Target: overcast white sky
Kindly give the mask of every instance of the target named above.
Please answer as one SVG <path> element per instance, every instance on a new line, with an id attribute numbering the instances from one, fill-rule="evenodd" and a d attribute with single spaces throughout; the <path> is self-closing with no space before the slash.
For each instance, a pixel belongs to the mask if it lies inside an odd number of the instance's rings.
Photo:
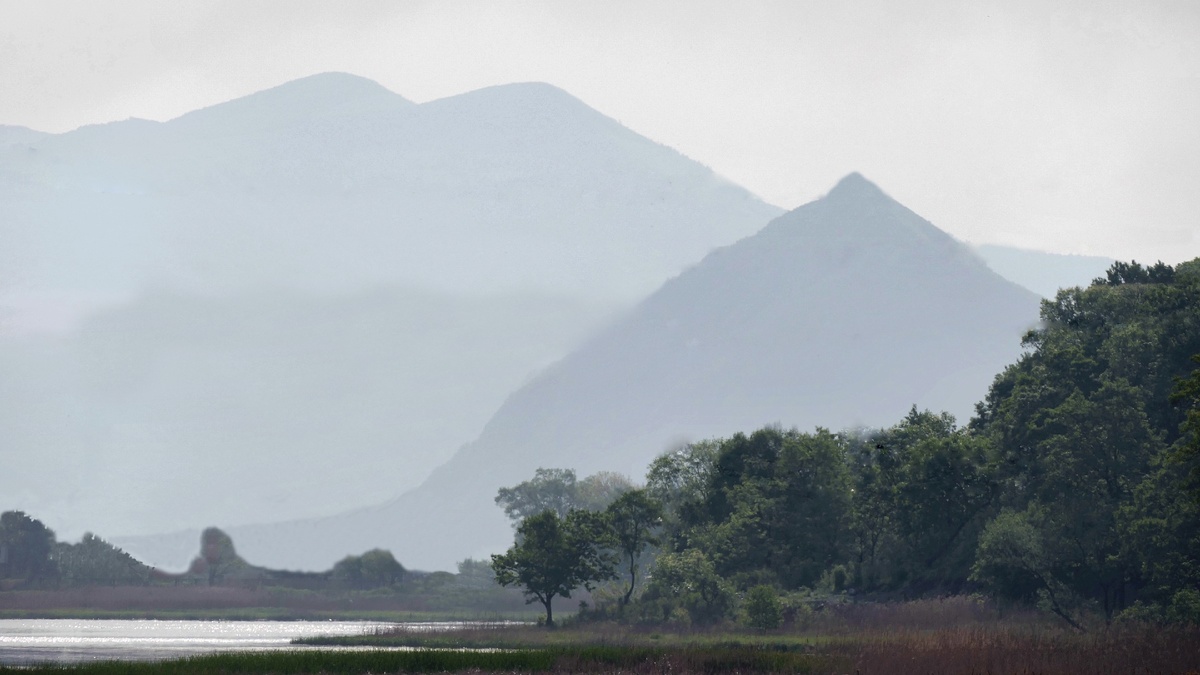
<path id="1" fill-rule="evenodd" d="M 678 149 L 778 205 L 791 208 L 821 195 L 844 174 L 856 169 L 935 224 L 967 241 L 1005 243 L 1052 251 L 1178 262 L 1200 254 L 1200 2 L 999 1 L 995 2 L 721 2 L 636 0 L 609 2 L 332 2 L 0 0 L 0 122 L 59 132 L 85 124 L 135 117 L 161 120 L 313 73 L 337 69 L 371 78 L 417 103 L 503 82 L 538 80 L 555 84 L 642 134 Z"/>

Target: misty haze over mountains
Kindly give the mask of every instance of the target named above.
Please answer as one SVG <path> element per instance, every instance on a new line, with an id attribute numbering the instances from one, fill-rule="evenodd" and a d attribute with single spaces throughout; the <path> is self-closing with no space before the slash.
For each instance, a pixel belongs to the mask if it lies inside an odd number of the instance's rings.
<path id="1" fill-rule="evenodd" d="M 462 293 L 531 291 L 633 301 L 716 247 L 751 233 L 780 211 L 670 149 L 635 134 L 549 84 L 506 84 L 416 106 L 371 81 L 344 74 L 323 74 L 191 113 L 166 123 L 130 120 L 7 145 L 0 156 L 0 197 L 6 205 L 2 267 L 17 287 L 133 291 L 153 285 L 210 293 L 270 286 L 334 292 L 391 283 Z"/>
<path id="2" fill-rule="evenodd" d="M 1054 298 L 1058 289 L 1076 286 L 1086 286 L 1092 279 L 1104 276 L 1107 270 L 1116 260 L 1100 256 L 1063 255 L 1003 246 L 985 244 L 975 247 L 976 253 L 985 260 L 992 269 L 1003 276 L 1046 298 Z"/>
<path id="3" fill-rule="evenodd" d="M 512 533 L 493 499 L 497 489 L 526 479 L 539 467 L 575 468 L 581 475 L 615 469 L 639 478 L 653 457 L 681 439 L 727 435 L 773 423 L 804 428 L 892 425 L 913 405 L 952 412 L 964 421 L 997 372 L 1020 355 L 1020 337 L 1037 319 L 1038 297 L 995 273 L 966 247 L 890 198 L 857 173 L 843 179 L 827 196 L 776 219 L 755 235 L 709 254 L 702 262 L 666 284 L 622 318 L 508 398 L 475 442 L 465 446 L 418 488 L 381 507 L 320 520 L 231 530 L 247 555 L 266 564 L 322 568 L 332 562 L 331 553 L 382 544 L 417 568 L 449 568 L 457 560 L 505 548 Z M 187 537 L 175 541 L 123 541 L 135 553 L 163 556 Z"/>
<path id="4" fill-rule="evenodd" d="M 474 437 L 509 392 L 575 345 L 592 328 L 713 248 L 751 232 L 779 211 L 668 148 L 644 139 L 547 84 L 509 85 L 417 106 L 361 77 L 326 73 L 160 123 L 131 120 L 53 136 L 8 127 L 0 137 L 1 268 L 7 276 L 0 295 L 9 307 L 0 389 L 0 442 L 20 459 L 0 480 L 0 490 L 68 535 L 85 528 L 111 533 L 139 533 L 328 513 L 381 500 L 416 484 L 460 445 Z M 46 322 L 58 328 L 54 336 L 35 333 Z"/>
<path id="5" fill-rule="evenodd" d="M 507 544 L 508 528 L 491 501 L 497 486 L 526 478 L 538 465 L 633 473 L 670 442 L 779 422 L 788 426 L 890 424 L 913 403 L 966 415 L 998 369 L 1017 355 L 1019 332 L 1036 318 L 1036 298 L 993 274 L 965 247 L 890 200 L 860 176 L 847 177 L 829 196 L 762 227 L 782 212 L 704 167 L 619 125 L 549 84 L 504 85 L 417 105 L 364 78 L 333 73 L 306 78 L 162 123 L 131 119 L 56 135 L 0 126 L 0 445 L 6 454 L 0 494 L 70 537 L 91 529 L 111 537 L 316 517 L 383 502 L 415 486 L 466 443 L 424 486 L 380 508 L 303 524 L 231 529 L 252 560 L 282 567 L 322 567 L 346 553 L 388 544 L 406 565 L 434 567 Z M 152 563 L 170 538 L 120 540 Z M 460 526 L 448 548 L 424 543 Z M 978 249 L 989 260 L 1013 256 L 1011 248 Z"/>

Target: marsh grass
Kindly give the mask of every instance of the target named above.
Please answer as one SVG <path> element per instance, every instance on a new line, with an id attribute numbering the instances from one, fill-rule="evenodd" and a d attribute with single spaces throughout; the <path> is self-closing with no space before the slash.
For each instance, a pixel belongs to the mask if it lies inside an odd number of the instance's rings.
<path id="1" fill-rule="evenodd" d="M 916 632 L 894 631 L 848 639 L 830 649 L 853 657 L 856 670 L 862 673 L 894 673 L 898 675 L 969 673 L 1052 673 L 1064 675 L 1156 673 L 1200 673 L 1200 629 L 1193 627 L 1168 628 L 1151 626 L 1113 628 L 1084 634 L 1066 630 L 1004 630 L 971 628 Z"/>
<path id="2" fill-rule="evenodd" d="M 421 633 L 405 627 L 383 628 L 373 635 L 305 639 L 306 644 L 365 644 L 450 649 L 454 648 L 555 649 L 588 648 L 623 649 L 642 658 L 636 665 L 622 664 L 622 668 L 635 673 L 654 657 L 678 672 L 789 672 L 791 668 L 814 673 L 895 673 L 899 675 L 941 673 L 1060 673 L 1064 675 L 1103 673 L 1200 673 L 1200 627 L 1167 627 L 1145 624 L 1104 626 L 1096 623 L 1088 633 L 1080 633 L 1051 618 L 1031 612 L 1003 612 L 975 598 L 949 598 L 885 604 L 829 605 L 793 625 L 775 631 L 755 631 L 728 626 L 669 629 L 604 622 L 571 624 L 551 631 L 536 626 L 484 625 L 450 633 Z M 739 660 L 750 654 L 756 661 Z"/>
<path id="3" fill-rule="evenodd" d="M 830 604 L 791 625 L 773 631 L 755 631 L 727 625 L 707 628 L 643 626 L 606 622 L 576 622 L 551 630 L 536 626 L 495 622 L 449 631 L 410 626 L 388 627 L 367 635 L 299 640 L 308 645 L 359 646 L 367 651 L 307 651 L 214 655 L 153 664 L 94 664 L 77 667 L 51 667 L 17 671 L 0 668 L 0 673 L 158 673 L 189 675 L 252 673 L 400 673 L 404 672 L 541 673 L 806 673 L 828 675 L 848 673 L 901 675 L 1043 673 L 1082 675 L 1128 673 L 1200 673 L 1200 627 L 1132 624 L 1107 627 L 1100 623 L 1083 634 L 1037 614 L 1001 613 L 976 599 L 953 599 L 884 604 Z"/>
<path id="4" fill-rule="evenodd" d="M 107 662 L 74 666 L 41 666 L 28 669 L 0 669 L 5 675 L 21 673 L 91 675 L 143 674 L 184 675 L 223 675 L 269 673 L 284 675 L 323 674 L 474 672 L 613 673 L 717 673 L 752 672 L 827 673 L 833 665 L 828 657 L 785 651 L 744 648 L 740 649 L 703 649 L 695 650 L 592 646 L 588 647 L 560 647 L 531 650 L 486 652 L 438 650 L 345 652 L 307 651 L 213 655 L 152 663 Z"/>

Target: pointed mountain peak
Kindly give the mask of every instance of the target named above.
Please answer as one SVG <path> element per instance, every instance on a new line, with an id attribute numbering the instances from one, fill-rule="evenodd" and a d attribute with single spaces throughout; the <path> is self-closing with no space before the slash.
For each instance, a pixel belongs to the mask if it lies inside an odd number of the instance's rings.
<path id="1" fill-rule="evenodd" d="M 857 172 L 852 172 L 841 179 L 827 195 L 825 199 L 846 199 L 861 200 L 865 198 L 881 198 L 890 199 L 880 188 Z"/>
<path id="2" fill-rule="evenodd" d="M 825 245 L 860 247 L 867 241 L 887 241 L 891 251 L 907 251 L 910 257 L 919 253 L 936 256 L 951 252 L 954 257 L 976 258 L 963 244 L 888 195 L 876 185 L 855 171 L 841 179 L 825 196 L 801 206 L 777 218 L 760 233 L 765 245 L 798 247 L 802 250 L 815 251 Z"/>

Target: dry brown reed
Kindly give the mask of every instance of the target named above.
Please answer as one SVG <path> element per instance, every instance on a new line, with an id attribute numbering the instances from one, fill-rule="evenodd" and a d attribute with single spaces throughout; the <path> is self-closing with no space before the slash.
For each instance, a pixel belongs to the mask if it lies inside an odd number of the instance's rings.
<path id="1" fill-rule="evenodd" d="M 1196 673 L 1200 667 L 1200 628 L 1129 627 L 1108 629 L 1082 634 L 1066 629 L 1041 629 L 974 626 L 966 628 L 946 628 L 930 631 L 897 631 L 863 634 L 843 644 L 839 650 L 854 658 L 856 671 L 860 673 L 892 673 L 896 675 L 975 674 L 1020 674 L 1049 673 L 1064 675 L 1092 675 L 1154 673 Z"/>
<path id="2" fill-rule="evenodd" d="M 1053 627 L 1059 624 L 1059 620 L 1030 609 L 1001 611 L 994 603 L 978 596 L 960 595 L 889 603 L 846 603 L 830 604 L 812 615 L 798 627 L 822 633 L 878 631 L 899 628 L 916 630 L 958 629 L 970 626 L 1020 625 Z"/>

